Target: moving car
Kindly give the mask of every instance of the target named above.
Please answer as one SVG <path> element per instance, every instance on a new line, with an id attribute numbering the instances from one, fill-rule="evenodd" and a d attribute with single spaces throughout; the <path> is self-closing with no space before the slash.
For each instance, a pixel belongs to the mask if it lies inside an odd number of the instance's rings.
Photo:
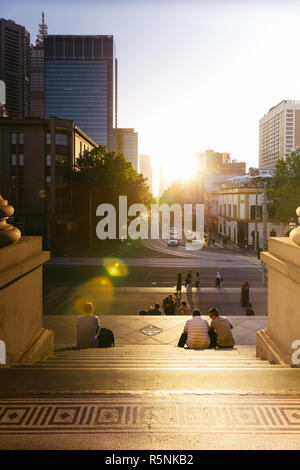
<path id="1" fill-rule="evenodd" d="M 178 240 L 176 239 L 170 238 L 172 239 L 169 239 L 167 244 L 169 245 L 167 246 L 178 246 Z"/>

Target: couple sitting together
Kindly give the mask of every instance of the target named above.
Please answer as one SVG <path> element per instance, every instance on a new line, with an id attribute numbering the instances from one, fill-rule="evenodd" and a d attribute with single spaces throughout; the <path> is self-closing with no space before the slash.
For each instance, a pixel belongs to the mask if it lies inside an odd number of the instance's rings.
<path id="1" fill-rule="evenodd" d="M 208 312 L 211 319 L 211 324 L 209 325 L 207 321 L 201 318 L 201 314 L 200 310 L 196 309 L 193 310 L 193 319 L 188 320 L 185 325 L 183 332 L 178 343 L 178 347 L 184 347 L 186 343 L 188 347 L 192 349 L 198 349 L 215 348 L 219 347 L 224 348 L 232 348 L 235 344 L 231 330 L 233 327 L 229 321 L 224 317 L 220 316 L 216 307 L 211 307 Z"/>

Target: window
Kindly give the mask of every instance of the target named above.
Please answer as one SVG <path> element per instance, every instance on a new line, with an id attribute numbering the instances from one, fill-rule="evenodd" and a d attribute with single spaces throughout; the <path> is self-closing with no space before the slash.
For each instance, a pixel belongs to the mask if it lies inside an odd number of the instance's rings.
<path id="1" fill-rule="evenodd" d="M 55 143 L 58 145 L 68 145 L 68 136 L 64 134 L 56 134 L 55 137 Z"/>
<path id="2" fill-rule="evenodd" d="M 234 205 L 233 208 L 233 218 L 236 219 L 237 217 L 237 205 Z"/>
<path id="3" fill-rule="evenodd" d="M 16 133 L 12 133 L 11 136 L 11 142 L 12 144 L 16 144 Z"/>
<path id="4" fill-rule="evenodd" d="M 16 155 L 14 154 L 12 154 L 11 159 L 11 164 L 12 166 L 16 166 Z"/>
<path id="5" fill-rule="evenodd" d="M 47 166 L 51 166 L 51 156 L 52 155 L 48 154 L 46 156 L 46 164 Z"/>
<path id="6" fill-rule="evenodd" d="M 51 144 L 51 137 L 50 133 L 47 133 L 46 138 L 46 142 L 47 144 Z"/>
<path id="7" fill-rule="evenodd" d="M 254 205 L 250 207 L 250 219 L 255 220 L 255 216 L 256 206 Z M 262 218 L 262 206 L 257 206 L 257 218 L 260 219 Z"/>
<path id="8" fill-rule="evenodd" d="M 21 133 L 19 135 L 19 144 L 24 144 L 24 135 L 25 134 Z"/>
<path id="9" fill-rule="evenodd" d="M 51 176 L 47 176 L 46 179 L 47 184 L 50 184 L 51 182 Z"/>
<path id="10" fill-rule="evenodd" d="M 24 166 L 24 155 L 23 154 L 19 154 L 19 166 Z"/>

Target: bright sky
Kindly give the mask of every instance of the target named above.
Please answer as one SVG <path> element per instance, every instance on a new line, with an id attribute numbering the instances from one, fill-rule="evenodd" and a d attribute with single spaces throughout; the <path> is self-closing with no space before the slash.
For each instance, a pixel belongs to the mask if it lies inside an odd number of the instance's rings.
<path id="1" fill-rule="evenodd" d="M 119 65 L 119 127 L 134 127 L 139 134 L 139 153 L 151 155 L 155 182 L 158 183 L 158 170 L 160 161 L 165 161 L 172 176 L 189 173 L 192 152 L 201 152 L 208 148 L 221 152 L 230 152 L 232 158 L 247 162 L 248 166 L 258 166 L 258 121 L 269 109 L 284 99 L 300 99 L 299 23 L 300 11 L 300 0 L 97 0 L 0 0 L 0 17 L 9 18 L 26 27 L 34 42 L 43 9 L 50 34 L 114 34 Z"/>

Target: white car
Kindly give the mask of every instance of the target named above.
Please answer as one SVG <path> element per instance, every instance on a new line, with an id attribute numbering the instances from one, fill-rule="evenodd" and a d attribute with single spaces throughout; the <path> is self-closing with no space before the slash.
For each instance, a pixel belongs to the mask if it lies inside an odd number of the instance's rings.
<path id="1" fill-rule="evenodd" d="M 178 240 L 176 239 L 169 239 L 167 244 L 169 245 L 167 246 L 178 246 Z"/>

